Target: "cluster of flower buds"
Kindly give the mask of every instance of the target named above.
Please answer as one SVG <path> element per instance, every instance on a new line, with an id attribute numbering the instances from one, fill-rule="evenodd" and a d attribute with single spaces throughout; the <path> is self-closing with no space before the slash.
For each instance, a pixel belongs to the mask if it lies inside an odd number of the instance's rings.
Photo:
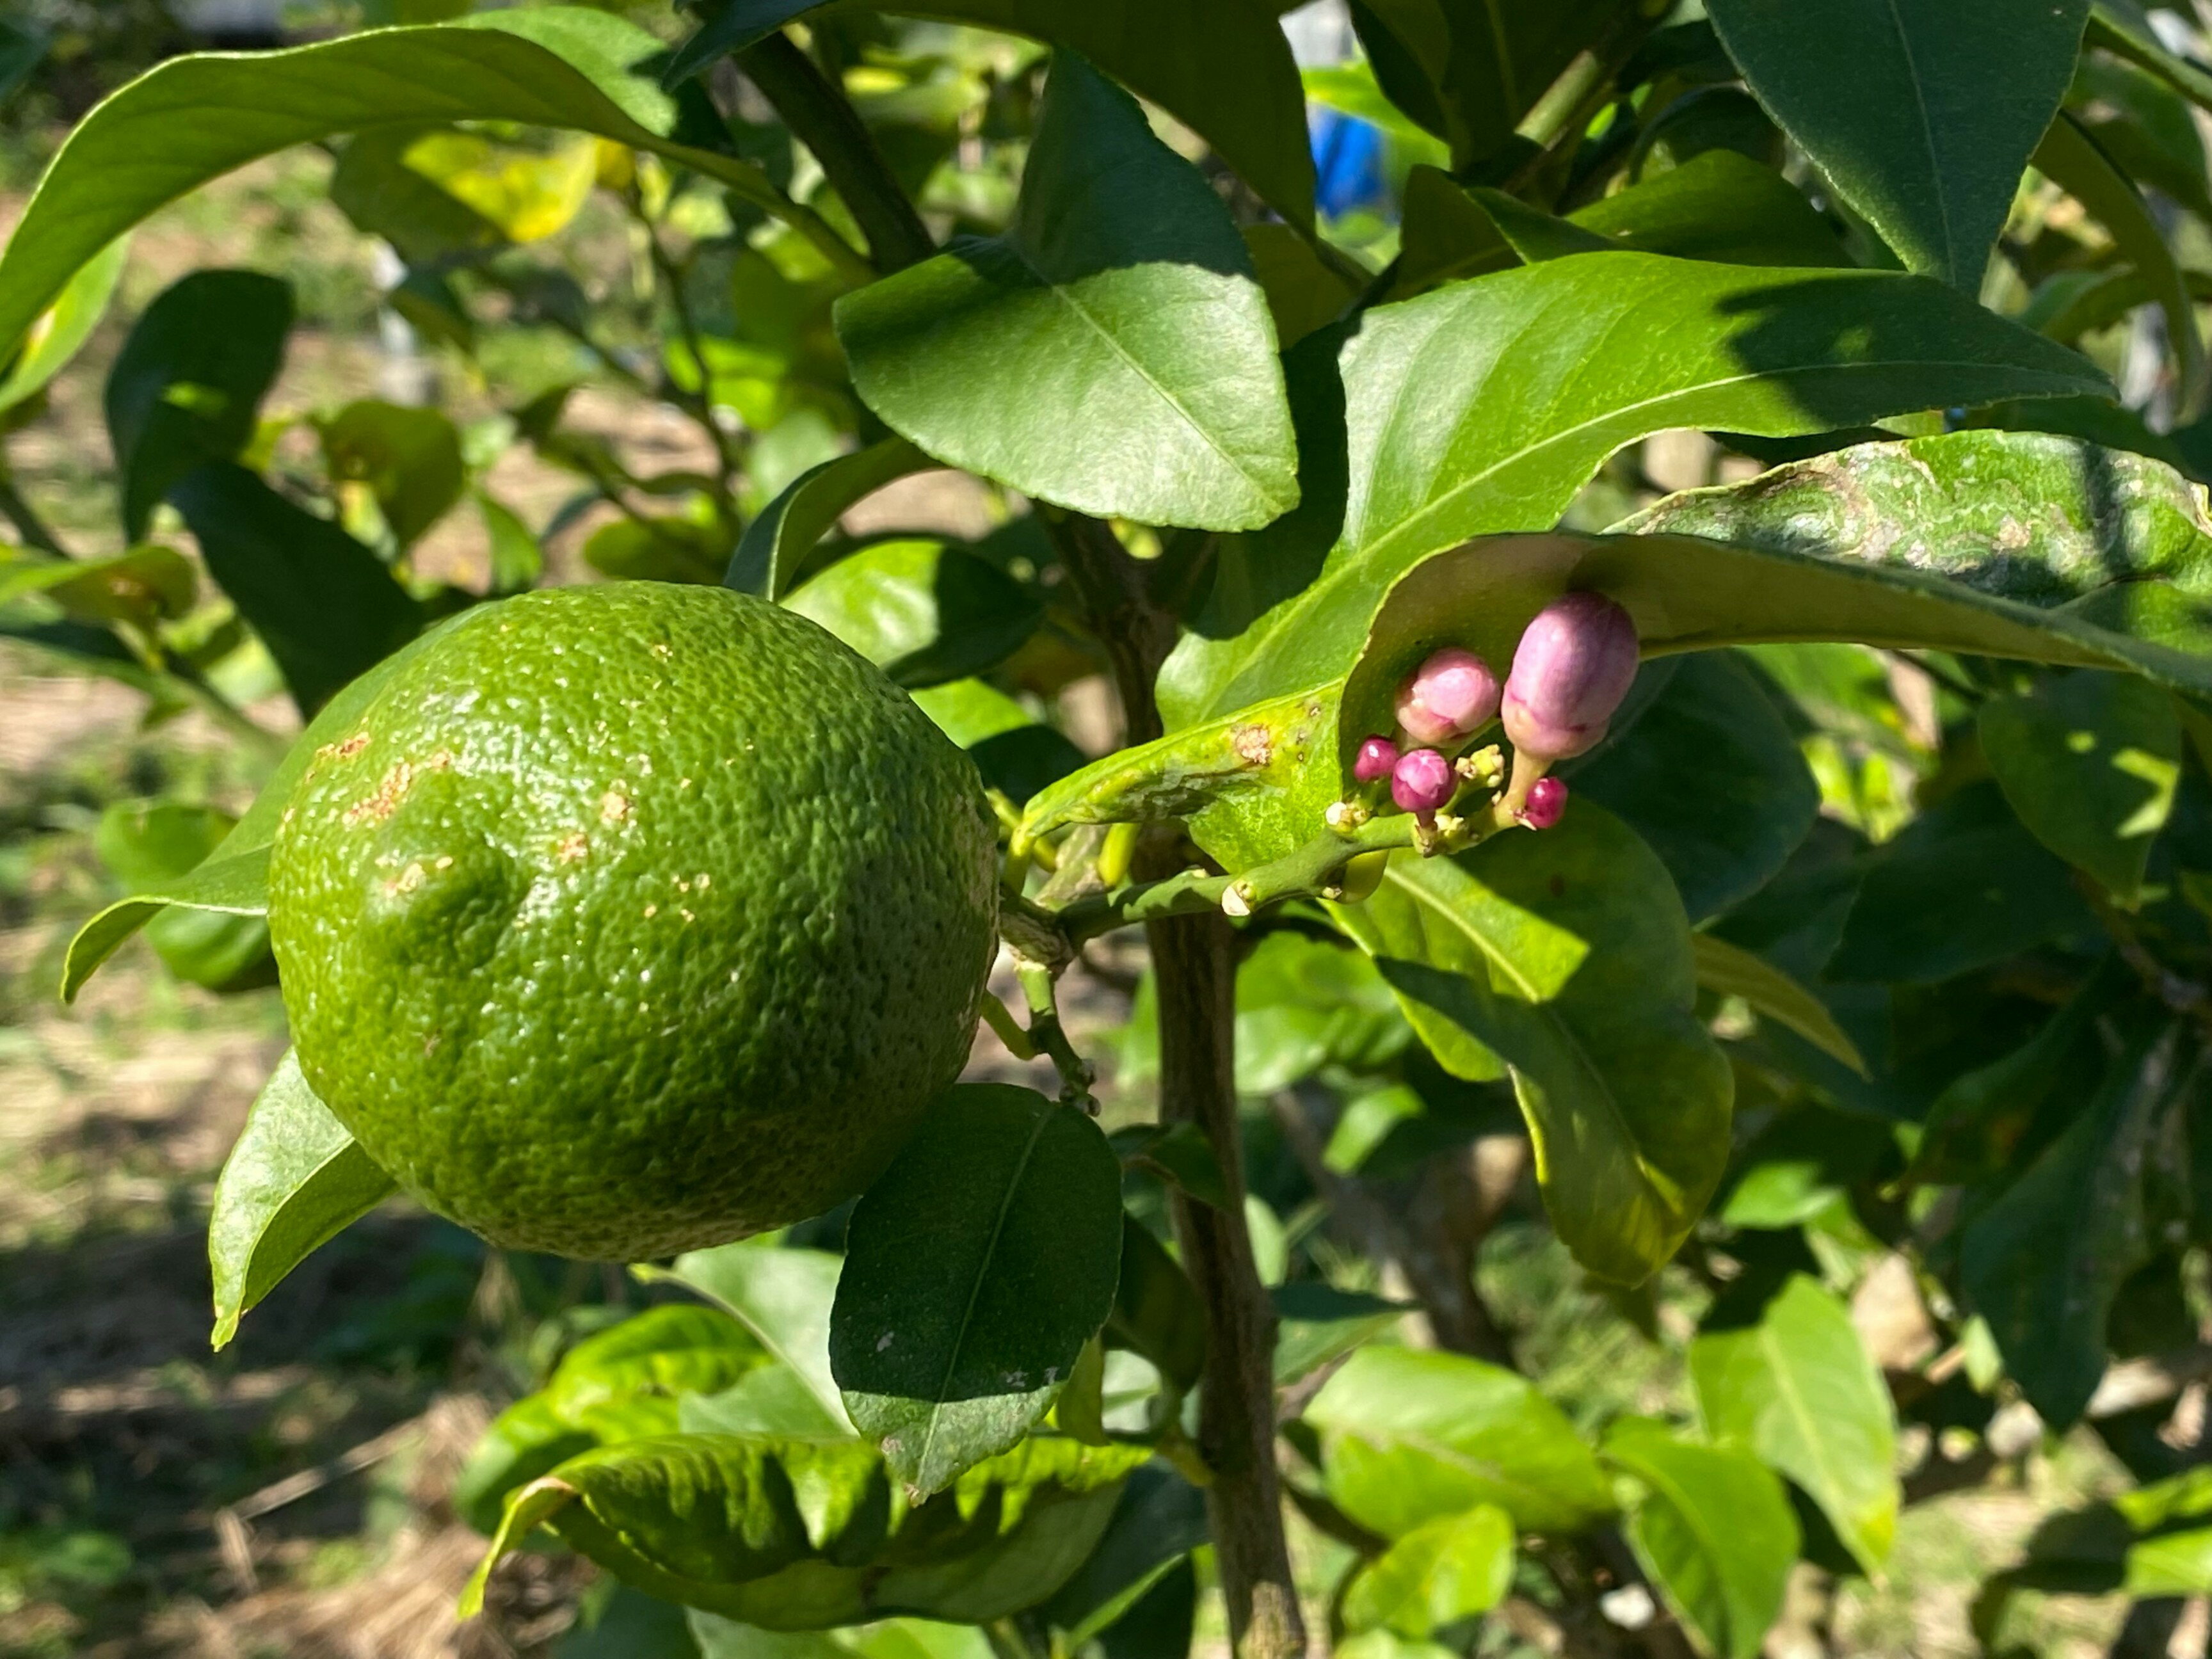
<path id="1" fill-rule="evenodd" d="M 1566 806 L 1567 786 L 1546 774 L 1555 763 L 1584 753 L 1601 741 L 1635 678 L 1639 645 L 1633 622 L 1620 606 L 1601 594 L 1576 592 L 1544 608 L 1524 631 L 1504 688 L 1481 658 L 1456 647 L 1436 651 L 1401 685 L 1394 707 L 1400 732 L 1412 747 L 1377 733 L 1363 740 L 1352 769 L 1358 784 L 1372 787 L 1387 780 L 1394 804 L 1429 825 L 1466 782 L 1486 773 L 1462 760 L 1456 768 L 1449 752 L 1498 718 L 1516 750 L 1510 781 L 1497 805 L 1500 823 L 1512 820 L 1541 830 L 1558 823 Z"/>

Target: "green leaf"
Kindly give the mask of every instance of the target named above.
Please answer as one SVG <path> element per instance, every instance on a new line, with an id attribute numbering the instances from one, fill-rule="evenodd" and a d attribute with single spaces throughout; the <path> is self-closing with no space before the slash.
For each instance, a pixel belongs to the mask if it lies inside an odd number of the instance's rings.
<path id="1" fill-rule="evenodd" d="M 2109 1066 L 2102 1085 L 2066 1128 L 2000 1197 L 1966 1227 L 1960 1248 L 1960 1279 L 1971 1306 L 1987 1322 L 2010 1374 L 2043 1419 L 2057 1431 L 2078 1421 L 2106 1369 L 2106 1322 L 2122 1283 L 2153 1254 L 2142 1188 L 2144 1153 L 2160 1117 L 2178 1091 L 2191 1087 L 2195 1070 L 2183 1056 L 2178 1030 L 2138 1028 Z"/>
<path id="2" fill-rule="evenodd" d="M 1540 7 L 1446 0 L 1371 0 L 1360 21 L 1363 41 L 1380 72 L 1388 64 L 1395 71 L 1381 78 L 1394 100 L 1449 140 L 1455 165 L 1462 167 L 1493 156 L 1512 142 L 1517 125 L 1531 112 L 1577 54 L 1602 40 L 1632 9 L 1624 0 L 1559 0 Z"/>
<path id="3" fill-rule="evenodd" d="M 109 373 L 105 396 L 106 420 L 115 455 L 125 534 L 133 541 L 143 536 L 152 513 L 175 484 L 205 463 L 234 459 L 256 433 L 259 404 L 280 371 L 294 313 L 291 287 L 281 279 L 246 270 L 201 270 L 185 276 L 164 291 L 141 316 Z"/>
<path id="4" fill-rule="evenodd" d="M 190 560 L 166 545 L 149 544 L 106 558 L 74 561 L 0 549 L 0 605 L 35 593 L 45 595 L 73 620 L 94 624 L 125 622 L 149 630 L 162 621 L 180 618 L 191 610 L 198 592 L 198 575 Z"/>
<path id="5" fill-rule="evenodd" d="M 1270 1285 L 1269 1297 L 1278 1319 L 1273 1365 L 1277 1387 L 1288 1387 L 1346 1353 L 1394 1329 L 1414 1305 L 1313 1281 L 1304 1280 Z"/>
<path id="6" fill-rule="evenodd" d="M 452 1499 L 455 1511 L 471 1528 L 488 1536 L 496 1533 L 507 1496 L 595 1445 L 594 1435 L 561 1418 L 543 1393 L 529 1395 L 501 1412 L 478 1441 L 455 1480 Z"/>
<path id="7" fill-rule="evenodd" d="M 268 854 L 265 848 L 233 856 L 226 854 L 199 866 L 180 878 L 149 883 L 143 891 L 106 908 L 87 922 L 72 939 L 64 959 L 61 993 L 64 1002 L 72 1002 L 86 981 L 126 940 L 169 906 L 236 916 L 262 916 L 266 915 Z"/>
<path id="8" fill-rule="evenodd" d="M 388 240 L 410 266 L 429 266 L 498 248 L 506 241 L 500 228 L 408 161 L 410 149 L 434 128 L 406 125 L 368 130 L 350 140 L 341 153 L 329 184 L 330 198 L 361 231 Z"/>
<path id="9" fill-rule="evenodd" d="M 1293 389 L 1310 500 L 1280 530 L 1224 545 L 1211 602 L 1162 672 L 1163 708 L 1176 726 L 1327 684 L 1347 672 L 1387 592 L 1421 562 L 1480 534 L 1549 529 L 1607 454 L 1653 432 L 1685 425 L 1782 436 L 1862 424 L 1887 414 L 2009 397 L 2106 392 L 2084 361 L 1925 281 L 1875 272 L 1774 272 L 1624 252 L 1553 259 L 1370 311 L 1334 363 L 1326 331 L 1300 347 Z M 1348 455 L 1349 492 L 1333 508 L 1318 470 Z"/>
<path id="10" fill-rule="evenodd" d="M 614 519 L 594 531 L 583 547 L 583 558 L 592 568 L 614 580 L 714 584 L 728 559 L 731 530 L 710 511 L 703 515 L 671 514 Z"/>
<path id="11" fill-rule="evenodd" d="M 851 1439 L 856 1437 L 841 1411 L 834 1416 L 815 1395 L 805 1378 L 786 1364 L 776 1364 L 753 1370 L 728 1388 L 716 1393 L 688 1395 L 678 1401 L 677 1425 L 685 1432 L 738 1434 L 801 1439 Z"/>
<path id="12" fill-rule="evenodd" d="M 2202 411 L 2206 389 L 2206 357 L 2197 325 L 2194 300 L 2188 281 L 2159 223 L 2133 182 L 2074 115 L 2062 111 L 2033 155 L 2038 169 L 2065 188 L 2110 233 L 2120 252 L 2134 264 L 2162 309 L 2180 373 L 2179 413 L 2185 422 Z"/>
<path id="13" fill-rule="evenodd" d="M 2070 82 L 2090 0 L 2059 0 L 2026 9 L 2006 0 L 1842 0 L 1812 9 L 1768 0 L 1713 0 L 1707 15 L 1758 99 L 1911 269 L 1975 294 L 2026 166 Z"/>
<path id="14" fill-rule="evenodd" d="M 1863 1077 L 1869 1075 L 1864 1058 L 1826 1006 L 1812 992 L 1766 960 L 1712 933 L 1694 933 L 1691 941 L 1698 988 L 1722 996 L 1739 996 L 1759 1016 L 1775 1020 Z"/>
<path id="15" fill-rule="evenodd" d="M 213 1347 L 220 1351 L 234 1338 L 240 1320 L 307 1256 L 395 1190 L 394 1181 L 370 1161 L 305 1081 L 294 1051 L 288 1050 L 249 1111 L 247 1121 L 216 1182 L 209 1230 L 209 1252 L 214 1286 Z"/>
<path id="16" fill-rule="evenodd" d="M 1484 1504 L 1425 1524 L 1404 1535 L 1353 1578 L 1343 1599 L 1343 1619 L 1352 1632 L 1384 1627 L 1410 1638 L 1425 1638 L 1435 1630 L 1486 1612 L 1501 1602 L 1510 1586 L 1516 1545 L 1513 1518 L 1494 1504 Z"/>
<path id="17" fill-rule="evenodd" d="M 77 271 L 47 309 L 32 325 L 19 351 L 0 380 L 0 411 L 16 407 L 44 389 L 85 344 L 103 318 L 128 261 L 129 237 L 122 235 Z"/>
<path id="18" fill-rule="evenodd" d="M 834 562 L 787 599 L 787 607 L 815 622 L 880 667 L 897 684 L 911 688 L 940 684 L 986 672 L 1011 654 L 1033 634 L 1044 616 L 1040 599 L 995 566 L 956 545 L 935 539 L 901 538 L 873 543 Z"/>
<path id="19" fill-rule="evenodd" d="M 1195 1388 L 1202 1373 L 1208 1340 L 1205 1309 L 1188 1276 L 1163 1245 L 1135 1218 L 1123 1215 L 1120 1260 L 1113 1309 L 1102 1332 L 1109 1346 L 1127 1349 L 1152 1364 L 1173 1389 L 1184 1394 Z"/>
<path id="20" fill-rule="evenodd" d="M 1245 225 L 1241 231 L 1252 258 L 1255 275 L 1266 296 L 1280 346 L 1285 349 L 1334 319 L 1358 298 L 1360 286 L 1356 279 L 1320 252 L 1328 244 L 1316 244 L 1285 223 Z"/>
<path id="21" fill-rule="evenodd" d="M 591 1430 L 599 1408 L 637 1395 L 672 1396 L 717 1393 L 769 1362 L 769 1357 L 741 1322 L 720 1310 L 685 1304 L 652 1308 L 583 1340 L 565 1355 L 547 1384 L 545 1397 L 561 1419 Z"/>
<path id="22" fill-rule="evenodd" d="M 1222 3 L 1191 7 L 1171 0 L 1101 0 L 1078 7 L 1054 0 L 903 0 L 902 15 L 938 19 L 1022 34 L 1079 52 L 1195 131 L 1282 217 L 1310 234 L 1316 185 L 1297 70 L 1272 6 L 1261 0 L 1222 0 Z M 678 52 L 668 70 L 670 82 L 696 73 L 722 54 L 743 49 L 821 5 L 819 0 L 732 0 Z"/>
<path id="23" fill-rule="evenodd" d="M 842 1265 L 841 1257 L 824 1251 L 776 1248 L 754 1242 L 742 1242 L 680 1255 L 669 1269 L 633 1268 L 633 1273 L 649 1281 L 665 1278 L 684 1284 L 736 1315 L 775 1357 L 804 1380 L 810 1392 L 836 1422 L 843 1422 L 845 1413 L 829 1356 L 831 1310 Z"/>
<path id="24" fill-rule="evenodd" d="M 864 1435 L 880 1440 L 889 1468 L 916 1501 L 946 1488 L 965 1469 L 1012 1446 L 1048 1412 L 1084 1346 L 1111 1312 L 1122 1239 L 1119 1164 L 1097 1127 L 1083 1113 L 1010 1085 L 963 1085 L 947 1091 L 890 1169 L 863 1196 L 854 1213 L 830 1328 L 830 1360 L 849 1415 Z"/>
<path id="25" fill-rule="evenodd" d="M 1623 818 L 1667 866 L 1692 923 L 1702 921 L 1747 898 L 1773 878 L 1808 830 L 1820 807 L 1820 793 L 1791 732 L 1756 675 L 1733 653 L 1695 654 L 1679 663 L 1656 700 L 1626 732 L 1561 774 L 1577 798 L 1592 800 Z"/>
<path id="26" fill-rule="evenodd" d="M 1991 698 L 1978 712 L 1981 750 L 2021 821 L 2050 850 L 2095 878 L 2126 908 L 2137 904 L 2152 844 L 2171 814 L 2182 760 L 2182 732 L 2169 695 L 2136 678 L 2081 672 L 2065 676 L 2044 676 L 2027 694 Z"/>
<path id="27" fill-rule="evenodd" d="M 2094 929 L 2094 915 L 2075 890 L 2063 865 L 2032 838 L 1993 785 L 1984 781 L 1945 798 L 1867 859 L 1862 884 L 1826 976 L 1835 981 L 1937 982 L 2006 958 L 2040 943 Z"/>
<path id="28" fill-rule="evenodd" d="M 1288 931 L 1267 934 L 1237 969 L 1236 1033 L 1237 1087 L 1243 1096 L 1268 1097 L 1334 1065 L 1366 1073 L 1384 1067 L 1407 1047 L 1412 1035 L 1387 983 L 1364 954 L 1328 941 Z"/>
<path id="29" fill-rule="evenodd" d="M 1048 1599 L 1081 1566 L 1105 1531 L 1127 1477 L 1150 1455 L 1144 1449 L 1088 1447 L 1064 1439 L 1034 1439 L 968 1472 L 950 1492 L 909 1509 L 873 1448 L 859 1442 L 827 1443 L 695 1433 L 630 1441 L 579 1455 L 511 1496 L 500 1528 L 462 1600 L 465 1617 L 478 1608 L 489 1569 L 539 1524 L 635 1589 L 772 1630 L 822 1629 L 899 1613 L 961 1623 L 987 1623 Z"/>
<path id="30" fill-rule="evenodd" d="M 459 432 L 447 416 L 436 410 L 401 406 L 378 400 L 360 400 L 348 405 L 319 428 L 326 464 L 333 481 L 365 484 L 370 490 L 398 548 L 407 549 L 460 501 L 466 483 Z"/>
<path id="31" fill-rule="evenodd" d="M 1436 168 L 1416 167 L 1406 185 L 1404 252 L 1391 297 L 1410 298 L 1445 282 L 1607 246 L 1727 264 L 1773 267 L 1842 267 L 1850 263 L 1831 228 L 1802 193 L 1772 170 L 1731 149 L 1714 149 L 1557 219 L 1498 190 L 1462 185 Z"/>
<path id="32" fill-rule="evenodd" d="M 999 789 L 1018 805 L 1085 765 L 1085 754 L 1059 731 L 1034 719 L 1019 702 L 979 678 L 966 678 L 913 691 L 915 703 L 951 738 L 970 754 L 988 787 Z"/>
<path id="33" fill-rule="evenodd" d="M 1887 1384 L 1867 1353 L 1845 1307 L 1815 1280 L 1799 1273 L 1766 1305 L 1759 1323 L 1748 1328 L 1698 1335 L 1689 1346 L 1689 1370 L 1705 1430 L 1717 1443 L 1747 1449 L 1801 1486 L 1819 1504 L 1845 1546 L 1870 1577 L 1879 1572 L 1889 1555 L 1902 1495 L 1895 1472 L 1895 1413 Z"/>
<path id="34" fill-rule="evenodd" d="M 1153 136 L 1136 103 L 1071 52 L 1056 53 L 1012 226 L 998 240 L 967 241 L 839 301 L 836 322 L 860 396 L 883 420 L 932 456 L 1065 507 L 1155 524 L 1242 530 L 1269 523 L 1298 501 L 1297 458 L 1272 319 L 1236 225 L 1202 175 Z"/>
<path id="35" fill-rule="evenodd" d="M 94 836 L 94 849 L 104 863 L 137 894 L 182 880 L 204 863 L 233 829 L 233 820 L 214 809 L 172 802 L 148 805 L 118 803 L 104 811 Z M 258 918 L 206 910 L 177 909 L 151 918 L 148 939 L 170 973 L 190 982 L 218 990 L 268 983 L 273 974 L 266 924 Z"/>
<path id="36" fill-rule="evenodd" d="M 423 624 L 422 609 L 372 552 L 335 525 L 293 504 L 241 466 L 223 463 L 204 465 L 174 485 L 169 495 L 198 540 L 210 572 L 267 646 L 302 713 L 312 714 L 346 684 L 414 637 Z"/>
<path id="37" fill-rule="evenodd" d="M 452 25 L 365 32 L 281 52 L 183 57 L 163 64 L 100 105 L 62 146 L 0 258 L 0 341 L 16 340 L 83 264 L 136 222 L 203 184 L 264 155 L 362 130 L 411 122 L 496 121 L 583 131 L 658 154 L 702 173 L 772 214 L 794 221 L 848 280 L 866 278 L 866 264 L 810 216 L 801 215 L 754 164 L 675 142 L 676 105 L 632 69 L 663 52 L 661 43 L 630 22 L 578 6 L 484 13 Z"/>
<path id="38" fill-rule="evenodd" d="M 744 532 L 725 577 L 726 586 L 779 601 L 819 568 L 819 543 L 849 508 L 894 480 L 931 467 L 934 463 L 904 439 L 893 437 L 812 467 L 784 489 Z"/>
<path id="39" fill-rule="evenodd" d="M 1627 1523 L 1628 1540 L 1638 1562 L 1702 1651 L 1727 1659 L 1757 1659 L 1765 1632 L 1781 1612 L 1788 1577 L 1798 1551 L 1800 1529 L 1780 1480 L 1745 1452 L 1696 1445 L 1675 1437 L 1660 1424 L 1629 1418 L 1614 1425 L 1604 1444 L 1606 1460 L 1635 1478 L 1645 1490 Z"/>
<path id="40" fill-rule="evenodd" d="M 1037 1610 L 1048 1626 L 1066 1633 L 1066 1650 L 1074 1653 L 1129 1609 L 1181 1559 L 1210 1541 L 1204 1494 L 1172 1470 L 1156 1462 L 1135 1472 L 1124 1489 L 1111 1521 L 1095 1553 L 1058 1593 Z"/>
<path id="41" fill-rule="evenodd" d="M 544 574 L 544 550 L 539 538 L 518 514 L 483 490 L 477 490 L 475 498 L 489 545 L 491 568 L 489 593 L 496 598 L 534 588 Z"/>
<path id="42" fill-rule="evenodd" d="M 1509 1070 L 1536 1148 L 1538 1181 L 1556 1231 L 1585 1267 L 1602 1278 L 1639 1284 L 1667 1261 L 1700 1214 L 1726 1166 L 1733 1083 L 1729 1064 L 1694 1014 L 1694 973 L 1689 933 L 1672 884 L 1648 848 L 1601 808 L 1575 802 L 1560 825 L 1541 833 L 1505 833 L 1456 858 L 1394 855 L 1381 887 L 1364 904 L 1331 907 L 1337 923 L 1375 957 L 1425 1042 L 1449 1071 L 1476 1079 Z"/>
<path id="43" fill-rule="evenodd" d="M 1305 1420 L 1322 1433 L 1327 1488 L 1331 1502 L 1357 1522 L 1388 1538 L 1400 1538 L 1429 1522 L 1462 1513 L 1479 1503 L 1506 1509 L 1521 1531 L 1577 1531 L 1613 1512 L 1613 1494 L 1595 1460 L 1560 1411 L 1516 1374 L 1463 1356 L 1401 1348 L 1370 1347 L 1360 1350 L 1329 1379 L 1305 1411 Z"/>

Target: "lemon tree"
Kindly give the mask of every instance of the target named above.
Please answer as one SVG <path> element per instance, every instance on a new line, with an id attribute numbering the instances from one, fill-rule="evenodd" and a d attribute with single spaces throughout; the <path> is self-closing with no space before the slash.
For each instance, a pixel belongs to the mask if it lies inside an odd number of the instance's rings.
<path id="1" fill-rule="evenodd" d="M 1992 1644 L 2052 1591 L 2112 1593 L 2139 1635 L 2212 1586 L 2204 1496 L 2149 1421 L 2204 1364 L 2185 1289 L 2211 1232 L 2203 1060 L 2212 997 L 2212 439 L 2199 329 L 2212 70 L 2130 5 L 1643 3 L 1352 5 L 1358 47 L 1302 69 L 1274 6 L 1129 0 L 724 1 L 688 9 L 439 4 L 271 52 L 167 61 L 82 119 L 0 252 L 0 322 L 24 419 L 108 302 L 131 228 L 218 174 L 294 145 L 331 149 L 331 198 L 404 273 L 384 298 L 430 350 L 495 387 L 502 338 L 558 339 L 569 369 L 482 421 L 370 399 L 301 418 L 271 404 L 293 314 L 281 275 L 193 272 L 143 308 L 106 384 L 119 533 L 77 546 L 9 488 L 0 628 L 222 723 L 267 761 L 250 811 L 148 802 L 100 828 L 118 893 L 70 947 L 65 995 L 141 931 L 177 975 L 228 994 L 277 981 L 294 1036 L 216 1187 L 210 1230 L 218 1344 L 314 1249 L 387 1200 L 448 1216 L 496 1247 L 626 1264 L 658 1304 L 573 1346 L 484 1436 L 457 1500 L 489 1539 L 467 1612 L 508 1553 L 549 1534 L 620 1587 L 591 1637 L 659 1654 L 1176 1655 L 1217 1616 L 1240 1659 L 1553 1650 L 1756 1655 L 1796 1583 L 1879 1580 L 1919 1498 L 2001 1474 L 2021 1437 L 1984 1434 L 2001 1405 L 2102 1439 L 2138 1487 L 2039 1531 L 1976 1604 Z M 700 462 L 648 473 L 570 411 L 587 386 L 657 399 L 693 424 Z M 851 509 L 915 473 L 964 473 L 993 529 L 860 533 Z M 1141 930 L 1146 964 L 1125 1030 L 1073 1035 L 1060 988 L 1103 939 Z M 1671 1350 L 1641 1393 L 1547 1358 L 1557 1307 L 1586 1309 L 1607 1355 Z M 502 500 L 492 465 L 524 444 L 576 491 L 543 522 Z M 621 221 L 633 280 L 611 291 L 564 252 L 599 213 Z M 981 1021 L 1042 1086 L 962 1079 Z M 1544 1305 L 1511 1305 L 1498 1262 L 1517 1250 L 1555 1276 Z M 486 556 L 462 583 L 426 547 L 457 516 Z M 280 689 L 306 726 L 281 743 L 240 704 Z M 1111 744 L 1066 711 L 1103 689 Z"/>

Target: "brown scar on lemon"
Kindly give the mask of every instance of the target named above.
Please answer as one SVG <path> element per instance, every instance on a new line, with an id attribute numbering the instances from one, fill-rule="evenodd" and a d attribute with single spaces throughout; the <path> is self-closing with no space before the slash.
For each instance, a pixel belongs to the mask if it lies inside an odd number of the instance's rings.
<path id="1" fill-rule="evenodd" d="M 580 830 L 571 833 L 556 843 L 554 849 L 557 860 L 563 863 L 574 861 L 586 856 L 589 848 L 588 838 Z"/>
<path id="2" fill-rule="evenodd" d="M 603 795 L 599 803 L 600 817 L 603 823 L 611 824 L 624 821 L 631 815 L 632 803 L 629 798 L 617 791 L 610 790 Z"/>
<path id="3" fill-rule="evenodd" d="M 453 758 L 449 752 L 441 750 L 420 764 L 402 760 L 389 769 L 373 793 L 343 811 L 340 821 L 348 827 L 357 827 L 365 823 L 380 823 L 389 818 L 404 799 L 417 778 L 424 773 L 448 769 Z"/>

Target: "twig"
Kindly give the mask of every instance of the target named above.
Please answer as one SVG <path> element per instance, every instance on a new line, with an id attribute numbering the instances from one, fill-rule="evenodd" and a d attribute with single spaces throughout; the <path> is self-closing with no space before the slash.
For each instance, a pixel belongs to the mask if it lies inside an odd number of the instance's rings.
<path id="1" fill-rule="evenodd" d="M 926 226 L 892 174 L 873 138 L 842 90 L 787 36 L 778 31 L 736 55 L 739 68 L 818 162 L 866 238 L 872 264 L 886 274 L 930 258 L 937 250 Z"/>

